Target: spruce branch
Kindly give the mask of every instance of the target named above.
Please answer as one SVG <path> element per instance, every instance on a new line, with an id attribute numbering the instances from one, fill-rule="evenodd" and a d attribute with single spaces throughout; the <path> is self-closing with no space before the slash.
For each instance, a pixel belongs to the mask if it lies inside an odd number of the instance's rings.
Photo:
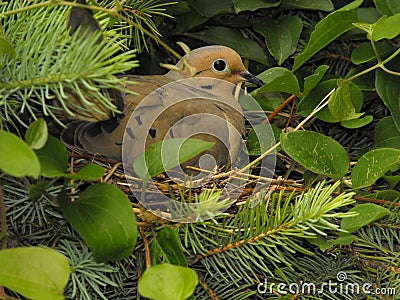
<path id="1" fill-rule="evenodd" d="M 19 121 L 17 117 L 18 113 L 27 111 L 34 119 L 39 114 L 55 117 L 67 113 L 73 116 L 73 110 L 78 109 L 88 113 L 95 113 L 105 115 L 108 109 L 117 110 L 112 101 L 103 91 L 107 89 L 115 89 L 126 92 L 125 86 L 128 82 L 125 78 L 115 76 L 138 66 L 134 51 L 119 52 L 121 41 L 117 42 L 117 36 L 112 43 L 98 43 L 99 34 L 85 35 L 83 39 L 79 37 L 79 31 L 70 38 L 65 22 L 68 11 L 67 7 L 52 7 L 20 12 L 17 19 L 10 17 L 4 19 L 5 34 L 10 44 L 14 47 L 16 55 L 12 57 L 2 56 L 0 60 L 1 71 L 0 94 L 3 104 L 1 108 L 7 121 L 12 117 Z M 13 8 L 9 6 L 3 7 L 3 11 Z M 45 30 L 50 34 L 44 34 L 40 28 Z"/>
<path id="2" fill-rule="evenodd" d="M 293 254 L 298 252 L 310 255 L 312 253 L 303 246 L 302 240 L 311 238 L 321 235 L 326 235 L 325 231 L 335 231 L 339 230 L 338 226 L 329 220 L 353 216 L 355 214 L 337 211 L 355 201 L 351 198 L 355 193 L 343 193 L 336 196 L 331 195 L 339 186 L 339 182 L 326 186 L 323 181 L 314 188 L 304 192 L 296 198 L 294 193 L 288 194 L 283 190 L 278 193 L 274 193 L 264 202 L 256 200 L 260 204 L 252 208 L 252 199 L 247 201 L 245 205 L 241 206 L 237 214 L 233 217 L 227 217 L 221 218 L 219 223 L 206 222 L 199 224 L 184 224 L 181 228 L 186 247 L 190 248 L 196 256 L 203 263 L 207 269 L 212 269 L 222 276 L 229 276 L 233 278 L 243 278 L 248 282 L 252 282 L 261 274 L 265 276 L 272 275 L 271 269 L 277 268 L 280 263 L 292 268 Z"/>

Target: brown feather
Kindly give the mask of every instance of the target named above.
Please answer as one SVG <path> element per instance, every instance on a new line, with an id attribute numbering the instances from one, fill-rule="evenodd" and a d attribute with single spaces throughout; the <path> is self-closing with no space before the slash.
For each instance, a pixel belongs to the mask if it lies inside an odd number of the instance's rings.
<path id="1" fill-rule="evenodd" d="M 218 166 L 229 166 L 231 161 L 227 147 L 233 152 L 233 156 L 237 155 L 241 144 L 239 137 L 244 134 L 244 120 L 238 103 L 233 97 L 232 85 L 224 84 L 215 79 L 221 79 L 234 85 L 245 80 L 239 72 L 247 72 L 238 54 L 230 48 L 221 46 L 210 46 L 193 50 L 187 63 L 196 68 L 195 77 L 203 78 L 200 83 L 180 84 L 177 80 L 191 77 L 188 68 L 184 68 L 181 72 L 171 71 L 164 75 L 136 76 L 128 76 L 129 80 L 137 83 L 125 87 L 137 95 L 128 94 L 124 95 L 117 91 L 111 97 L 123 114 L 113 115 L 107 112 L 103 115 L 87 113 L 80 117 L 78 112 L 77 120 L 70 122 L 67 129 L 61 135 L 62 140 L 67 144 L 94 154 L 101 154 L 116 160 L 122 160 L 122 144 L 129 153 L 124 155 L 129 164 L 142 150 L 137 145 L 142 142 L 146 148 L 153 143 L 162 140 L 166 137 L 187 137 L 201 130 L 209 130 L 211 134 L 196 134 L 191 137 L 216 142 L 215 146 L 206 152 L 214 157 Z M 223 72 L 215 70 L 212 66 L 216 59 L 225 59 L 228 69 Z M 190 116 L 202 113 L 211 114 L 210 123 Z M 143 132 L 143 126 L 148 125 L 149 121 L 153 121 L 150 132 Z M 185 164 L 197 164 L 198 156 Z M 220 98 L 224 98 L 225 102 L 215 101 L 216 94 Z M 212 121 L 212 115 L 224 122 Z M 178 102 L 183 97 L 187 97 L 189 100 Z M 155 117 L 156 112 L 163 112 L 159 117 Z M 213 136 L 218 135 L 222 137 L 222 141 Z M 178 62 L 177 66 L 182 68 L 182 62 Z M 174 82 L 173 90 L 168 84 Z M 72 95 L 76 102 L 77 97 Z M 171 129 L 172 124 L 176 125 Z M 238 134 L 234 135 L 235 130 Z"/>

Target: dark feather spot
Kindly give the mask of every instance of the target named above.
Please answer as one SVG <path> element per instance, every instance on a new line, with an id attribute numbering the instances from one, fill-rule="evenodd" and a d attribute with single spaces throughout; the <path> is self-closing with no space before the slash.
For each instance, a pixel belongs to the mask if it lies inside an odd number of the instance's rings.
<path id="1" fill-rule="evenodd" d="M 127 127 L 126 130 L 126 132 L 131 139 L 134 139 L 135 137 L 135 135 L 133 133 L 131 128 L 129 127 Z"/>
<path id="2" fill-rule="evenodd" d="M 138 124 L 138 125 L 142 125 L 142 120 L 141 122 L 140 116 L 136 116 L 135 118 Z"/>
<path id="3" fill-rule="evenodd" d="M 153 128 L 149 129 L 149 133 L 152 138 L 155 138 L 156 136 L 156 129 L 151 129 Z"/>
<path id="4" fill-rule="evenodd" d="M 201 88 L 203 89 L 212 90 L 213 89 L 213 85 L 209 84 L 210 85 L 202 85 Z"/>

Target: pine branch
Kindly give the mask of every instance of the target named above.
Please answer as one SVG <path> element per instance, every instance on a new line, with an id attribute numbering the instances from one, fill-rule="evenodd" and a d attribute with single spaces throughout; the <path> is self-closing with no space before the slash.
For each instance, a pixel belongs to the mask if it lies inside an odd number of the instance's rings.
<path id="1" fill-rule="evenodd" d="M 165 3 L 158 0 L 141 1 L 139 0 L 126 0 L 120 9 L 121 14 L 133 22 L 140 25 L 141 27 L 145 27 L 153 34 L 159 37 L 161 36 L 157 28 L 158 22 L 156 21 L 157 17 L 162 18 L 166 17 L 171 19 L 171 16 L 165 13 L 166 7 L 178 3 L 176 2 L 171 2 Z M 128 23 L 113 17 L 111 17 L 101 12 L 96 13 L 96 15 L 99 19 L 101 24 L 106 28 L 111 26 L 123 36 L 128 37 L 128 44 L 133 44 L 132 47 L 141 51 L 144 49 L 148 50 L 146 36 L 142 31 Z M 116 9 L 115 1 L 105 0 L 101 0 L 96 5 L 110 9 Z M 114 32 L 109 33 L 106 29 L 105 36 L 111 36 L 115 34 Z"/>
<path id="2" fill-rule="evenodd" d="M 252 208 L 250 199 L 237 213 L 233 218 L 224 217 L 217 225 L 210 222 L 199 224 L 185 224 L 181 229 L 186 247 L 190 247 L 196 256 L 210 272 L 215 272 L 227 280 L 242 278 L 248 282 L 253 282 L 259 276 L 272 275 L 272 270 L 283 264 L 292 268 L 293 253 L 313 254 L 302 245 L 302 240 L 311 238 L 321 235 L 326 235 L 324 231 L 339 230 L 338 226 L 328 221 L 334 219 L 348 217 L 354 214 L 339 212 L 337 210 L 354 202 L 352 198 L 354 193 L 343 193 L 335 197 L 331 196 L 338 186 L 339 182 L 333 185 L 325 187 L 322 183 L 297 197 L 292 193 L 288 195 L 283 191 L 274 194 L 264 202 Z"/>
<path id="3" fill-rule="evenodd" d="M 35 118 L 39 109 L 43 115 L 55 118 L 62 110 L 72 115 L 72 108 L 87 111 L 94 111 L 100 114 L 109 109 L 116 111 L 115 106 L 109 98 L 104 95 L 103 90 L 111 88 L 126 92 L 124 86 L 127 82 L 125 78 L 115 76 L 133 68 L 137 66 L 137 62 L 133 60 L 135 56 L 134 51 L 120 52 L 122 42 L 117 42 L 118 36 L 108 43 L 97 43 L 100 34 L 84 35 L 82 39 L 78 31 L 70 38 L 66 25 L 66 18 L 68 11 L 68 7 L 54 7 L 20 12 L 17 19 L 11 16 L 4 19 L 5 36 L 16 52 L 13 58 L 5 55 L 0 58 L 1 71 L 0 92 L 5 119 L 13 118 L 18 121 L 17 114 L 26 111 Z M 7 6 L 3 6 L 2 12 L 15 8 L 17 1 L 13 1 Z"/>

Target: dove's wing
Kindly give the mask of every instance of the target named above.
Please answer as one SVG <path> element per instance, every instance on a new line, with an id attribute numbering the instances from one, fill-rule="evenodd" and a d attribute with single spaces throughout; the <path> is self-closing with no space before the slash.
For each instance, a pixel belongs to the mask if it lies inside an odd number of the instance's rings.
<path id="1" fill-rule="evenodd" d="M 153 75 L 155 76 L 128 76 L 129 80 L 138 83 L 127 86 L 128 89 L 137 94 L 129 94 L 123 95 L 118 91 L 112 91 L 115 102 L 122 114 L 114 115 L 107 114 L 101 115 L 95 113 L 91 114 L 86 112 L 77 112 L 75 119 L 66 122 L 67 128 L 61 131 L 61 140 L 72 149 L 82 149 L 87 152 L 95 154 L 100 154 L 117 160 L 121 160 L 121 147 L 126 127 L 126 123 L 132 113 L 144 97 L 161 86 L 171 81 L 167 76 Z"/>
<path id="2" fill-rule="evenodd" d="M 218 166 L 229 165 L 238 153 L 244 131 L 244 120 L 240 106 L 234 95 L 235 85 L 222 80 L 207 78 L 188 78 L 172 82 L 163 86 L 151 93 L 139 103 L 128 120 L 124 140 L 123 151 L 124 161 L 129 163 L 150 145 L 166 138 L 196 138 L 208 141 L 215 142 L 215 146 L 203 153 L 213 156 Z M 199 156 L 192 160 L 188 164 L 197 162 Z"/>

